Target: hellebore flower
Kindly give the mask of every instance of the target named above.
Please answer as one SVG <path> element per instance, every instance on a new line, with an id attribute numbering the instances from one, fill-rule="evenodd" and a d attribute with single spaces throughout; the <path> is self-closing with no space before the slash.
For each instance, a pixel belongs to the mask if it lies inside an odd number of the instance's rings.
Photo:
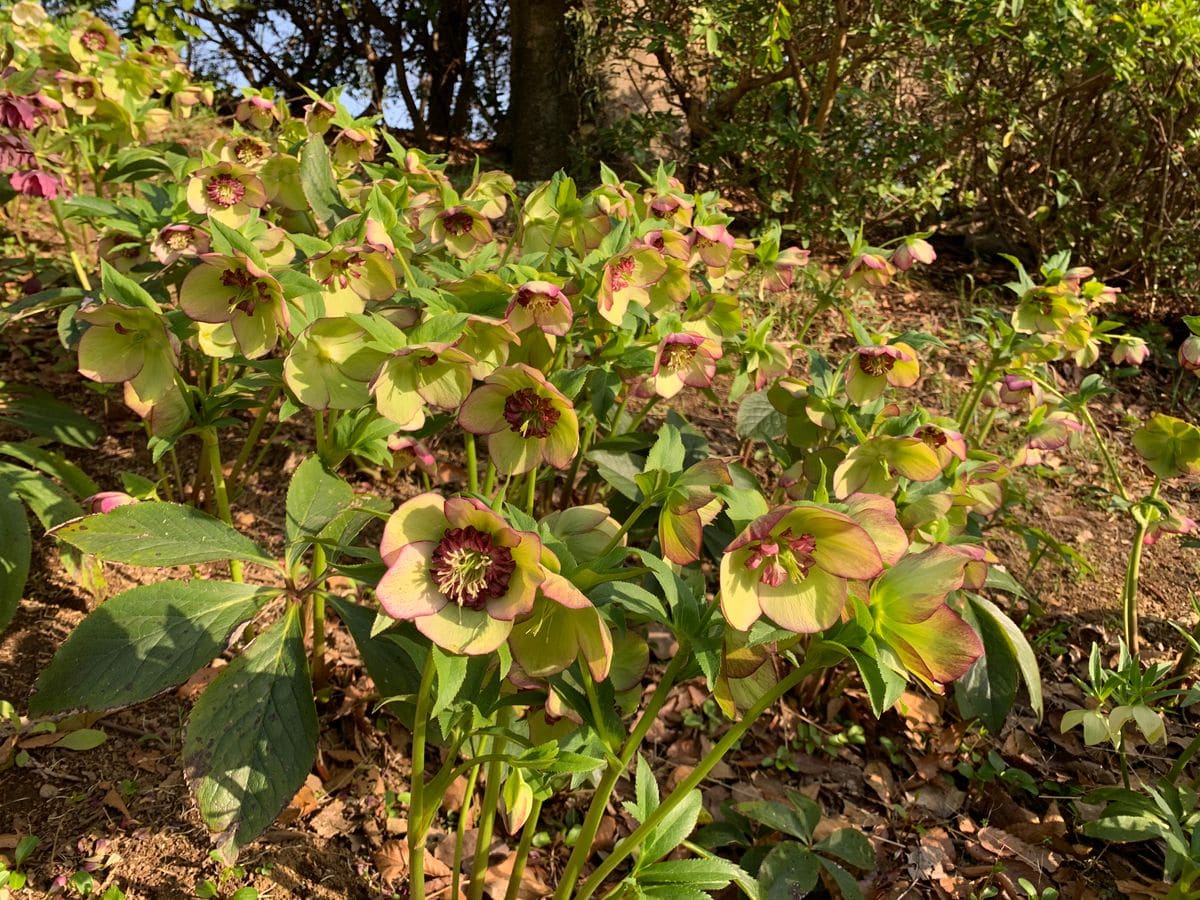
<path id="1" fill-rule="evenodd" d="M 701 388 L 710 386 L 716 374 L 717 361 L 722 355 L 720 344 L 714 339 L 693 332 L 670 333 L 661 341 L 658 347 L 652 372 L 654 391 L 662 398 L 669 399 L 677 395 L 685 385 Z"/>
<path id="2" fill-rule="evenodd" d="M 413 431 L 422 427 L 425 421 L 425 404 L 450 411 L 461 406 L 471 390 L 470 357 L 451 343 L 411 344 L 394 351 L 385 359 L 370 387 L 379 413 L 405 431 Z"/>
<path id="3" fill-rule="evenodd" d="M 1059 410 L 1049 414 L 1036 423 L 1032 428 L 1027 444 L 1030 449 L 1041 451 L 1051 451 L 1061 449 L 1069 442 L 1072 434 L 1081 433 L 1084 429 L 1083 425 L 1073 413 Z"/>
<path id="4" fill-rule="evenodd" d="M 732 480 L 725 463 L 716 459 L 706 459 L 698 462 L 679 475 L 673 484 L 659 517 L 658 530 L 659 542 L 664 556 L 676 565 L 687 565 L 701 558 L 703 528 L 711 523 L 721 510 L 722 500 L 713 493 L 713 486 L 731 484 Z"/>
<path id="5" fill-rule="evenodd" d="M 230 227 L 237 228 L 244 224 L 250 217 L 252 209 L 263 207 L 267 202 L 265 189 L 261 180 L 246 167 L 223 161 L 196 171 L 188 182 L 186 193 L 189 207 L 199 215 L 208 215 Z"/>
<path id="6" fill-rule="evenodd" d="M 247 135 L 231 139 L 221 148 L 220 157 L 224 161 L 241 165 L 251 169 L 256 169 L 260 167 L 273 155 L 269 146 L 261 140 Z"/>
<path id="7" fill-rule="evenodd" d="M 122 274 L 127 274 L 139 265 L 148 262 L 150 256 L 147 248 L 140 238 L 121 233 L 109 233 L 101 237 L 97 245 L 97 255 Z"/>
<path id="8" fill-rule="evenodd" d="M 542 544 L 535 534 L 516 530 L 481 503 L 467 498 L 444 499 L 436 493 L 424 493 L 403 503 L 387 521 L 381 545 L 382 561 L 389 567 L 375 590 L 384 612 L 393 618 L 412 621 L 419 631 L 440 647 L 454 654 L 480 655 L 494 651 L 508 639 L 515 618 L 533 609 L 536 593 L 545 576 L 541 563 Z"/>
<path id="9" fill-rule="evenodd" d="M 539 521 L 557 538 L 562 542 L 577 562 L 597 560 L 620 530 L 620 524 L 611 517 L 608 509 L 602 505 L 592 504 L 549 513 Z M 617 545 L 624 546 L 626 538 L 622 535 Z"/>
<path id="10" fill-rule="evenodd" d="M 509 359 L 510 345 L 521 342 L 514 330 L 505 320 L 473 315 L 469 317 L 457 346 L 472 359 L 470 369 L 473 379 L 484 380 Z"/>
<path id="11" fill-rule="evenodd" d="M 25 196 L 48 199 L 54 199 L 66 192 L 62 184 L 55 176 L 40 170 L 31 170 L 12 173 L 9 178 L 12 189 Z"/>
<path id="12" fill-rule="evenodd" d="M 735 243 L 735 239 L 722 224 L 715 225 L 699 225 L 694 227 L 690 240 L 694 260 L 698 259 L 710 268 L 723 269 L 728 265 L 732 256 Z"/>
<path id="13" fill-rule="evenodd" d="M 464 198 L 478 204 L 480 214 L 489 219 L 500 219 L 507 211 L 509 195 L 515 191 L 515 180 L 509 175 L 501 171 L 492 170 L 478 174 L 464 194 Z"/>
<path id="14" fill-rule="evenodd" d="M 914 435 L 935 451 L 940 465 L 944 470 L 952 458 L 956 458 L 960 461 L 965 461 L 967 457 L 967 447 L 963 435 L 959 432 L 932 422 L 916 428 Z"/>
<path id="15" fill-rule="evenodd" d="M 1121 336 L 1114 344 L 1111 354 L 1111 360 L 1114 365 L 1141 366 L 1149 356 L 1149 348 L 1144 339 L 1131 336 Z M 1197 349 L 1198 365 L 1200 365 L 1200 345 Z"/>
<path id="16" fill-rule="evenodd" d="M 92 77 L 65 72 L 60 72 L 55 76 L 59 83 L 63 105 L 84 118 L 88 118 L 95 114 L 103 95 L 99 83 Z"/>
<path id="17" fill-rule="evenodd" d="M 1007 374 L 1002 376 L 998 384 L 998 392 L 1000 401 L 1008 404 L 1036 406 L 1041 404 L 1043 395 L 1040 385 L 1030 379 L 1013 374 Z"/>
<path id="18" fill-rule="evenodd" d="M 777 508 L 751 523 L 726 549 L 720 565 L 720 603 L 725 618 L 733 628 L 745 632 L 763 613 L 778 626 L 798 633 L 815 633 L 831 626 L 840 618 L 847 598 L 847 579 L 866 580 L 881 573 L 884 561 L 867 531 L 849 515 L 808 502 Z"/>
<path id="19" fill-rule="evenodd" d="M 375 142 L 367 132 L 356 128 L 346 128 L 340 132 L 334 140 L 331 149 L 332 160 L 335 164 L 343 166 L 351 166 L 360 162 L 372 160 L 375 155 Z"/>
<path id="20" fill-rule="evenodd" d="M 886 385 L 903 388 L 911 387 L 920 377 L 920 367 L 915 350 L 905 343 L 856 347 L 847 371 L 845 385 L 847 394 L 853 402 L 860 404 L 879 398 Z"/>
<path id="21" fill-rule="evenodd" d="M 272 100 L 262 96 L 247 96 L 238 102 L 235 112 L 235 118 L 239 123 L 261 130 L 269 129 L 273 124 L 282 120 L 282 116 L 277 104 Z"/>
<path id="22" fill-rule="evenodd" d="M 896 271 L 895 267 L 886 257 L 879 253 L 865 252 L 854 258 L 847 267 L 845 274 L 847 285 L 852 288 L 864 287 L 883 287 L 889 284 Z"/>
<path id="23" fill-rule="evenodd" d="M 1052 286 L 1043 286 L 1029 290 L 1021 298 L 1011 317 L 1013 328 L 1022 333 L 1055 334 L 1062 331 L 1078 316 L 1086 312 L 1087 305 L 1066 284 L 1060 284 Z"/>
<path id="24" fill-rule="evenodd" d="M 1181 343 L 1178 353 L 1179 366 L 1188 371 L 1200 374 L 1200 335 L 1191 335 Z"/>
<path id="25" fill-rule="evenodd" d="M 932 688 L 960 678 L 983 653 L 983 646 L 975 630 L 945 603 L 947 595 L 961 587 L 970 557 L 950 546 L 939 544 L 917 554 L 910 554 L 890 568 L 871 584 L 868 604 L 877 637 L 895 653 L 907 670 Z"/>
<path id="26" fill-rule="evenodd" d="M 370 401 L 369 384 L 386 358 L 384 352 L 365 346 L 368 335 L 363 328 L 347 318 L 322 318 L 314 321 L 302 332 L 290 349 L 284 363 L 284 380 L 289 388 L 305 406 L 315 409 L 357 409 Z"/>
<path id="27" fill-rule="evenodd" d="M 78 345 L 79 371 L 85 377 L 101 383 L 118 383 L 139 379 L 146 394 L 157 397 L 173 382 L 173 373 L 177 364 L 177 341 L 169 331 L 163 317 L 149 309 L 124 307 L 111 302 L 81 309 L 75 316 L 90 326 L 83 334 Z"/>
<path id="28" fill-rule="evenodd" d="M 891 494 L 898 475 L 917 482 L 931 481 L 941 475 L 942 467 L 937 451 L 919 437 L 878 435 L 851 449 L 834 471 L 833 487 L 837 497 L 845 498 L 860 492 L 884 495 Z"/>
<path id="29" fill-rule="evenodd" d="M 68 40 L 68 48 L 71 55 L 77 62 L 84 63 L 94 61 L 100 53 L 118 54 L 120 50 L 120 40 L 112 28 L 96 16 L 85 13 L 81 18 L 79 26 L 73 30 Z"/>
<path id="30" fill-rule="evenodd" d="M 210 244 L 209 235 L 195 226 L 179 223 L 166 226 L 159 233 L 151 244 L 151 252 L 162 265 L 168 266 L 182 258 L 192 258 L 209 252 Z"/>
<path id="31" fill-rule="evenodd" d="M 0 134 L 0 170 L 12 170 L 29 168 L 35 165 L 36 161 L 32 146 L 23 135 L 9 134 Z"/>
<path id="32" fill-rule="evenodd" d="M 305 106 L 304 124 L 309 134 L 316 136 L 322 135 L 330 128 L 333 119 L 337 112 L 337 107 L 333 104 L 322 99 L 314 99 L 311 103 Z"/>
<path id="33" fill-rule="evenodd" d="M 121 506 L 136 504 L 138 500 L 126 493 L 117 491 L 107 491 L 94 494 L 84 499 L 81 504 L 90 514 L 103 514 Z"/>
<path id="34" fill-rule="evenodd" d="M 514 659 L 526 675 L 535 678 L 546 678 L 565 670 L 579 658 L 586 664 L 593 679 L 600 682 L 608 677 L 613 657 L 613 646 L 611 632 L 591 601 L 569 581 L 557 573 L 546 570 L 531 612 L 517 618 L 507 641 Z"/>
<path id="35" fill-rule="evenodd" d="M 1187 535 L 1195 535 L 1200 534 L 1200 524 L 1190 517 L 1177 513 L 1172 509 L 1164 515 L 1160 515 L 1156 520 L 1152 522 L 1143 539 L 1143 546 L 1152 546 L 1160 541 L 1166 534 Z"/>
<path id="36" fill-rule="evenodd" d="M 338 316 L 364 312 L 366 301 L 380 301 L 389 299 L 395 295 L 397 289 L 395 272 L 387 255 L 363 246 L 334 247 L 310 259 L 310 275 L 325 288 L 322 298 L 326 316 Z"/>
<path id="37" fill-rule="evenodd" d="M 10 11 L 12 22 L 21 27 L 39 26 L 46 22 L 48 15 L 41 4 L 32 0 L 21 0 L 13 5 Z"/>
<path id="38" fill-rule="evenodd" d="M 915 238 L 906 238 L 904 243 L 895 249 L 891 258 L 892 264 L 901 271 L 907 271 L 916 263 L 930 265 L 936 260 L 937 256 L 932 246 L 925 239 Z"/>
<path id="39" fill-rule="evenodd" d="M 37 125 L 36 114 L 36 107 L 24 98 L 15 95 L 10 92 L 2 92 L 0 96 L 0 125 L 14 131 L 23 130 L 31 130 Z"/>
<path id="40" fill-rule="evenodd" d="M 565 468 L 576 454 L 579 445 L 578 418 L 570 401 L 545 379 L 541 372 L 523 364 L 498 368 L 466 399 L 459 413 L 459 424 L 466 430 L 478 435 L 487 435 L 489 456 L 500 472 L 510 475 L 528 472 L 543 460 L 556 468 Z"/>
<path id="41" fill-rule="evenodd" d="M 569 331 L 573 321 L 573 309 L 566 295 L 559 286 L 543 281 L 529 281 L 519 287 L 506 308 L 506 320 L 515 332 L 520 332 L 535 326 L 547 334 L 562 336 Z"/>
<path id="42" fill-rule="evenodd" d="M 421 442 L 412 437 L 397 435 L 393 435 L 388 438 L 387 445 L 388 449 L 393 455 L 392 467 L 396 470 L 405 469 L 415 464 L 428 473 L 432 474 L 436 468 L 436 460 L 432 452 Z"/>
<path id="43" fill-rule="evenodd" d="M 625 253 L 609 261 L 602 270 L 600 287 L 597 297 L 598 313 L 612 324 L 620 326 L 630 301 L 645 307 L 650 301 L 649 289 L 666 273 L 667 266 L 661 255 L 652 249 L 643 249 Z"/>
<path id="44" fill-rule="evenodd" d="M 1152 472 L 1163 478 L 1171 478 L 1183 474 L 1200 475 L 1200 428 L 1177 418 L 1160 414 L 1155 414 L 1133 434 L 1133 445 Z"/>
<path id="45" fill-rule="evenodd" d="M 764 289 L 773 293 L 783 292 L 791 288 L 794 282 L 795 270 L 808 264 L 811 251 L 793 246 L 780 252 L 774 262 L 772 271 L 767 274 L 764 279 Z"/>
<path id="46" fill-rule="evenodd" d="M 280 283 L 252 260 L 240 254 L 229 256 L 209 252 L 200 257 L 201 263 L 189 272 L 180 286 L 180 307 L 193 321 L 217 324 L 230 323 L 239 347 L 247 358 L 261 357 L 272 350 L 277 343 L 279 330 L 288 328 L 289 318 Z"/>
<path id="47" fill-rule="evenodd" d="M 480 213 L 469 207 L 460 205 L 451 207 L 432 214 L 424 224 L 427 229 L 430 242 L 435 245 L 443 245 L 450 254 L 458 258 L 467 258 L 480 246 L 492 240 L 491 224 Z"/>

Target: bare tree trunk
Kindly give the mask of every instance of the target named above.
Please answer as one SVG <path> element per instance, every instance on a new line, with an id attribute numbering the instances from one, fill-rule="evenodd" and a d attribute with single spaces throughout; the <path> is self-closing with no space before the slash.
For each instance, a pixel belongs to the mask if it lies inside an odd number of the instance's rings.
<path id="1" fill-rule="evenodd" d="M 471 0 L 441 0 L 428 57 L 430 75 L 428 127 L 431 132 L 442 137 L 456 137 L 465 129 L 466 119 L 455 114 L 460 85 L 468 76 L 467 61 Z"/>
<path id="2" fill-rule="evenodd" d="M 512 63 L 509 120 L 513 160 L 513 174 L 519 179 L 547 178 L 568 164 L 570 143 L 578 124 L 578 107 L 574 75 L 575 55 L 567 15 L 576 0 L 511 0 Z"/>

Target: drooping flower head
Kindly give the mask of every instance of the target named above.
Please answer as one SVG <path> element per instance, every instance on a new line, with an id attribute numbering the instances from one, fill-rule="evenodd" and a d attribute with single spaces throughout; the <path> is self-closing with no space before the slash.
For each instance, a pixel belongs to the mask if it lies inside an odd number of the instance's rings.
<path id="1" fill-rule="evenodd" d="M 47 199 L 54 199 L 66 192 L 65 188 L 58 178 L 51 174 L 40 170 L 35 169 L 26 171 L 14 172 L 9 177 L 10 184 L 13 190 L 22 195 L 32 197 Z"/>
<path id="2" fill-rule="evenodd" d="M 933 264 L 937 257 L 933 247 L 925 239 L 915 238 L 907 238 L 893 253 L 891 259 L 892 264 L 900 271 L 907 271 L 916 263 L 927 265 Z"/>
<path id="3" fill-rule="evenodd" d="M 200 215 L 208 215 L 231 227 L 240 227 L 250 218 L 251 210 L 264 207 L 267 201 L 265 189 L 260 179 L 249 169 L 239 164 L 223 161 L 201 168 L 193 174 L 187 185 L 187 202 L 192 211 Z"/>
<path id="4" fill-rule="evenodd" d="M 527 472 L 543 461 L 557 468 L 565 468 L 577 452 L 579 444 L 578 418 L 571 402 L 538 371 L 524 364 L 496 369 L 467 399 L 459 413 L 459 423 L 466 430 L 479 435 L 487 435 L 489 456 L 500 472 L 511 475 Z"/>
<path id="5" fill-rule="evenodd" d="M 847 370 L 846 379 L 846 391 L 851 400 L 860 404 L 876 399 L 881 395 L 886 385 L 903 388 L 911 387 L 920 378 L 920 368 L 916 352 L 907 344 L 898 342 L 894 344 L 862 346 L 855 349 Z"/>
<path id="6" fill-rule="evenodd" d="M 719 342 L 710 337 L 692 332 L 680 332 L 666 335 L 660 343 L 656 353 L 652 376 L 655 393 L 666 400 L 674 397 L 686 386 L 702 388 L 711 385 L 716 373 L 717 361 L 723 356 Z"/>
<path id="7" fill-rule="evenodd" d="M 26 131 L 31 130 L 37 125 L 36 114 L 36 107 L 26 99 L 6 91 L 0 93 L 0 126 L 15 131 Z"/>
<path id="8" fill-rule="evenodd" d="M 221 149 L 220 158 L 225 161 L 238 164 L 253 170 L 260 168 L 273 155 L 270 147 L 263 141 L 249 135 L 242 135 L 229 139 Z"/>
<path id="9" fill-rule="evenodd" d="M 304 330 L 290 349 L 284 363 L 284 380 L 288 387 L 304 405 L 314 409 L 356 409 L 369 403 L 369 384 L 380 368 L 386 355 L 366 345 L 367 334 L 363 328 L 348 318 L 318 318 Z"/>
<path id="10" fill-rule="evenodd" d="M 587 666 L 593 679 L 600 682 L 608 677 L 613 657 L 613 642 L 609 627 L 590 600 L 567 579 L 555 572 L 546 570 L 532 610 L 516 620 L 509 638 L 509 647 L 517 664 L 525 675 L 534 678 L 547 678 L 566 669 L 579 659 Z"/>
<path id="11" fill-rule="evenodd" d="M 314 99 L 311 103 L 305 106 L 304 122 L 306 129 L 310 135 L 322 135 L 330 128 L 333 119 L 337 112 L 337 106 L 323 99 Z"/>
<path id="12" fill-rule="evenodd" d="M 327 316 L 336 316 L 364 312 L 366 301 L 380 301 L 389 299 L 396 293 L 397 285 L 395 272 L 386 253 L 377 252 L 370 247 L 357 245 L 336 247 L 310 258 L 311 276 L 325 288 L 322 298 Z"/>
<path id="13" fill-rule="evenodd" d="M 601 282 L 597 298 L 597 307 L 600 315 L 614 325 L 620 325 L 630 302 L 646 307 L 650 301 L 649 289 L 667 272 L 667 266 L 661 254 L 652 249 L 642 249 L 624 253 L 610 260 L 604 267 L 601 274 Z"/>
<path id="14" fill-rule="evenodd" d="M 1200 335 L 1191 335 L 1181 343 L 1178 353 L 1178 358 L 1180 366 L 1187 371 L 1200 374 Z"/>
<path id="15" fill-rule="evenodd" d="M 847 596 L 847 579 L 860 580 L 872 578 L 883 569 L 883 559 L 868 531 L 848 514 L 810 503 L 802 503 L 778 508 L 754 521 L 727 547 L 720 568 L 721 608 L 731 627 L 744 632 L 763 614 L 780 627 L 799 633 L 813 633 L 832 626 L 841 615 Z"/>
<path id="16" fill-rule="evenodd" d="M 93 63 L 102 53 L 115 54 L 120 53 L 120 40 L 112 28 L 99 18 L 89 13 L 85 13 L 81 17 L 79 24 L 72 32 L 68 40 L 68 46 L 71 56 L 79 63 Z"/>
<path id="17" fill-rule="evenodd" d="M 1000 378 L 998 385 L 998 394 L 1001 402 L 1009 404 L 1035 406 L 1040 405 L 1043 398 L 1043 393 L 1040 385 L 1030 379 L 1014 374 L 1006 374 Z"/>
<path id="18" fill-rule="evenodd" d="M 136 504 L 138 500 L 126 493 L 117 491 L 104 491 L 89 496 L 82 501 L 83 506 L 90 514 L 104 514 L 118 507 Z"/>
<path id="19" fill-rule="evenodd" d="M 277 343 L 279 331 L 287 328 L 289 318 L 280 283 L 255 261 L 237 252 L 232 257 L 210 252 L 201 256 L 201 264 L 189 271 L 180 288 L 180 306 L 193 321 L 217 324 L 229 322 L 239 347 L 246 358 L 257 358 L 269 352 Z"/>
<path id="20" fill-rule="evenodd" d="M 384 612 L 396 619 L 409 620 L 434 643 L 452 653 L 476 655 L 493 652 L 509 637 L 515 617 L 530 612 L 545 574 L 540 562 L 542 545 L 535 534 L 515 530 L 482 503 L 464 498 L 445 499 L 434 493 L 424 493 L 402 504 L 387 522 L 381 546 L 382 560 L 388 567 L 376 590 Z"/>
<path id="21" fill-rule="evenodd" d="M 1143 338 L 1126 335 L 1116 339 L 1111 352 L 1111 360 L 1114 365 L 1141 366 L 1149 356 L 1149 347 Z M 1198 364 L 1200 366 L 1200 346 L 1197 350 Z"/>
<path id="22" fill-rule="evenodd" d="M 724 225 L 698 225 L 694 228 L 690 242 L 694 257 L 709 268 L 722 269 L 728 265 L 732 256 L 735 244 L 735 240 Z"/>
<path id="23" fill-rule="evenodd" d="M 112 302 L 83 308 L 75 317 L 89 325 L 80 340 L 78 348 L 78 369 L 84 377 L 103 383 L 119 383 L 137 380 L 140 394 L 157 399 L 173 385 L 177 362 L 178 342 L 170 332 L 164 319 L 152 310 L 143 308 L 128 308 Z"/>
<path id="24" fill-rule="evenodd" d="M 151 252 L 162 265 L 168 266 L 182 258 L 193 258 L 208 252 L 210 247 L 209 235 L 198 227 L 189 224 L 177 223 L 162 228 L 151 245 Z"/>
<path id="25" fill-rule="evenodd" d="M 796 269 L 806 266 L 812 251 L 793 246 L 781 251 L 775 261 L 772 269 L 764 279 L 764 289 L 773 293 L 783 292 L 791 288 L 794 282 Z"/>
<path id="26" fill-rule="evenodd" d="M 452 255 L 459 258 L 465 258 L 473 254 L 477 247 L 492 240 L 492 231 L 490 223 L 478 212 L 470 207 L 458 205 L 434 213 L 430 216 L 426 226 L 430 242 L 436 245 L 442 245 Z"/>
<path id="27" fill-rule="evenodd" d="M 277 104 L 271 99 L 258 95 L 251 95 L 240 100 L 235 111 L 235 119 L 240 123 L 259 130 L 266 130 L 276 123 L 282 120 L 282 115 Z"/>
<path id="28" fill-rule="evenodd" d="M 967 446 L 962 433 L 949 427 L 931 422 L 917 428 L 914 435 L 934 450 L 940 464 L 943 469 L 947 466 L 952 457 L 964 462 L 967 457 Z"/>
<path id="29" fill-rule="evenodd" d="M 570 329 L 573 319 L 572 307 L 566 295 L 560 287 L 545 281 L 529 281 L 519 287 L 509 303 L 505 314 L 508 324 L 518 333 L 532 327 L 537 327 L 545 333 L 560 336 L 565 335 Z"/>
<path id="30" fill-rule="evenodd" d="M 896 271 L 895 267 L 887 257 L 880 253 L 864 252 L 853 259 L 847 267 L 845 274 L 847 285 L 852 288 L 865 287 L 872 288 L 883 287 L 889 284 Z"/>
<path id="31" fill-rule="evenodd" d="M 472 380 L 470 372 L 471 357 L 451 343 L 425 343 L 406 346 L 395 351 L 384 361 L 371 387 L 379 413 L 405 431 L 413 431 L 422 427 L 426 419 L 425 404 L 447 411 L 459 408 L 470 391 Z"/>
<path id="32" fill-rule="evenodd" d="M 341 131 L 334 140 L 331 149 L 331 155 L 335 165 L 348 166 L 373 159 L 375 155 L 375 141 L 366 131 L 356 128 L 346 128 Z"/>

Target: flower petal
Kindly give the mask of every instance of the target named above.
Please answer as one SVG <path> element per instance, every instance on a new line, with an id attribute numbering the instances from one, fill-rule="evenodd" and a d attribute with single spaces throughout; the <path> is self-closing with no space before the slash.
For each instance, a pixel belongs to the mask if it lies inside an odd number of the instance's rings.
<path id="1" fill-rule="evenodd" d="M 384 612 L 395 619 L 410 620 L 433 615 L 448 604 L 447 598 L 439 592 L 430 575 L 430 561 L 436 548 L 436 542 L 429 541 L 407 544 L 399 550 L 384 576 L 380 580 L 376 593 Z"/>
<path id="2" fill-rule="evenodd" d="M 765 584 L 760 585 L 758 591 L 762 611 L 778 626 L 800 634 L 810 634 L 824 630 L 838 621 L 846 602 L 847 586 L 844 580 L 828 573 L 819 567 L 813 567 L 803 581 L 797 584 L 788 580 L 776 587 Z"/>
<path id="3" fill-rule="evenodd" d="M 745 564 L 750 552 L 734 550 L 723 555 L 720 570 L 720 603 L 722 612 L 730 626 L 739 631 L 746 631 L 760 618 L 762 611 L 759 601 L 760 572 L 749 569 Z"/>
<path id="4" fill-rule="evenodd" d="M 390 566 L 404 545 L 417 542 L 437 542 L 450 525 L 444 513 L 445 501 L 439 494 L 428 492 L 418 495 L 400 505 L 386 522 L 380 550 L 384 563 Z"/>
<path id="5" fill-rule="evenodd" d="M 414 623 L 419 631 L 444 650 L 454 654 L 481 655 L 493 652 L 507 640 L 512 629 L 512 622 L 494 619 L 486 613 L 448 603 L 436 614 L 419 617 Z"/>

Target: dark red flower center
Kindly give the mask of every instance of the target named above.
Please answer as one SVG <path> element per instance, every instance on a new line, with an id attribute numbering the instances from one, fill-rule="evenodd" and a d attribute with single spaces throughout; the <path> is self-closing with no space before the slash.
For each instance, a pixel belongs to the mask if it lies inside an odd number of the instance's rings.
<path id="1" fill-rule="evenodd" d="M 95 95 L 95 87 L 90 81 L 78 81 L 73 83 L 71 89 L 72 93 L 77 99 L 84 100 L 92 99 Z"/>
<path id="2" fill-rule="evenodd" d="M 610 265 L 609 274 L 609 286 L 614 292 L 628 288 L 635 265 L 635 260 L 630 256 L 621 258 Z"/>
<path id="3" fill-rule="evenodd" d="M 518 292 L 517 301 L 520 306 L 529 310 L 532 314 L 546 313 L 552 310 L 556 304 L 556 299 L 544 291 L 523 287 Z"/>
<path id="4" fill-rule="evenodd" d="M 664 347 L 662 355 L 662 365 L 672 371 L 678 371 L 686 369 L 691 366 L 694 361 L 698 351 L 697 345 L 686 343 L 669 343 Z"/>
<path id="5" fill-rule="evenodd" d="M 866 352 L 859 352 L 859 364 L 863 372 L 871 376 L 881 376 L 892 370 L 895 364 L 895 360 L 892 356 L 885 353 L 878 354 Z"/>
<path id="6" fill-rule="evenodd" d="M 560 418 L 560 414 L 549 399 L 539 396 L 532 388 L 521 388 L 506 398 L 503 415 L 511 430 L 524 438 L 546 438 Z"/>
<path id="7" fill-rule="evenodd" d="M 924 443 L 932 448 L 937 449 L 945 446 L 948 440 L 947 435 L 939 428 L 927 425 L 918 429 L 915 433 Z"/>
<path id="8" fill-rule="evenodd" d="M 97 29 L 88 29 L 80 36 L 80 43 L 90 51 L 97 52 L 106 48 L 108 41 L 107 36 L 104 32 Z"/>
<path id="9" fill-rule="evenodd" d="M 433 553 L 430 564 L 430 571 L 439 591 L 448 599 L 460 606 L 475 610 L 483 610 L 488 600 L 501 597 L 507 593 L 511 577 L 516 569 L 516 563 L 509 548 L 498 546 L 492 535 L 469 526 L 449 530 L 444 533 Z"/>
<path id="10" fill-rule="evenodd" d="M 221 276 L 221 284 L 235 290 L 230 306 L 249 315 L 254 314 L 258 304 L 270 302 L 271 298 L 270 285 L 262 279 L 256 277 L 244 268 L 232 268 L 224 271 Z"/>
<path id="11" fill-rule="evenodd" d="M 814 563 L 813 554 L 816 548 L 815 537 L 810 534 L 793 535 L 790 528 L 784 530 L 780 535 L 769 537 L 759 542 L 753 549 L 745 564 L 748 569 L 760 572 L 760 582 L 772 587 L 778 587 L 790 578 L 793 583 L 799 583 L 805 578 Z"/>
<path id="12" fill-rule="evenodd" d="M 444 213 L 442 217 L 443 226 L 448 235 L 454 236 L 458 236 L 469 232 L 473 224 L 473 220 L 470 214 L 462 210 L 458 211 Z"/>
<path id="13" fill-rule="evenodd" d="M 242 164 L 247 165 L 261 161 L 267 154 L 266 148 L 259 142 L 248 138 L 244 138 L 234 143 L 233 154 Z"/>
<path id="14" fill-rule="evenodd" d="M 246 187 L 239 179 L 229 174 L 219 174 L 209 179 L 206 186 L 207 197 L 211 203 L 222 208 L 232 207 L 242 200 L 246 191 Z"/>

